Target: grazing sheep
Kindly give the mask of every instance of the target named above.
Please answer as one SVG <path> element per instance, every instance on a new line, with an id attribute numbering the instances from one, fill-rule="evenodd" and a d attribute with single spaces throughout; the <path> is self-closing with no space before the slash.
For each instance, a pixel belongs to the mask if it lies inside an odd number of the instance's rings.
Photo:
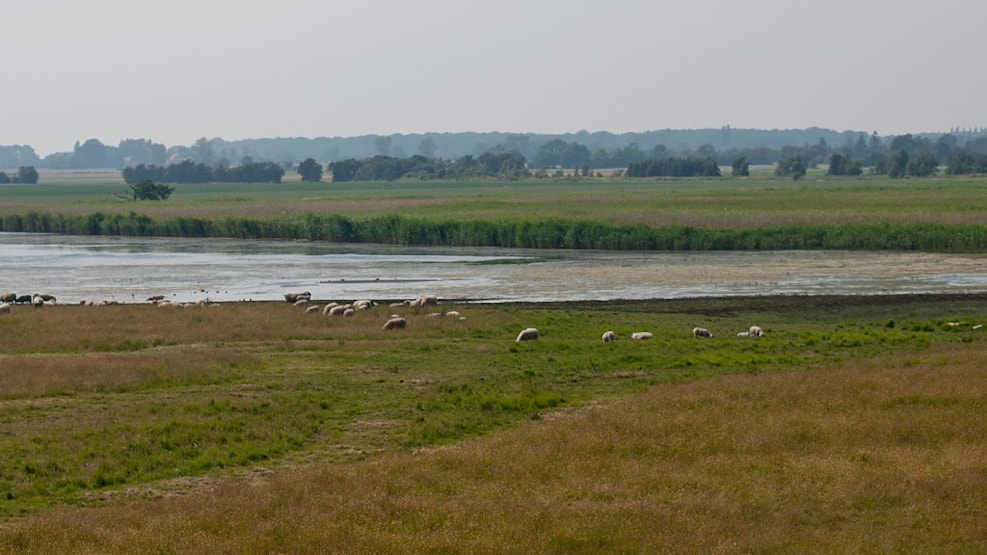
<path id="1" fill-rule="evenodd" d="M 322 310 L 322 314 L 325 315 L 329 315 L 331 310 L 335 307 L 338 306 L 338 303 L 333 302 L 326 305 L 325 306 Z"/>
<path id="2" fill-rule="evenodd" d="M 339 316 L 343 315 L 345 311 L 350 308 L 346 305 L 336 305 L 331 308 L 328 314 L 332 316 Z"/>
<path id="3" fill-rule="evenodd" d="M 17 304 L 32 304 L 33 302 L 33 297 L 30 295 L 21 295 L 23 296 L 18 296 L 14 302 Z"/>
<path id="4" fill-rule="evenodd" d="M 311 305 L 313 306 L 309 306 L 305 309 L 305 313 L 318 313 L 322 310 L 321 309 L 318 305 Z"/>
<path id="5" fill-rule="evenodd" d="M 765 334 L 764 330 L 760 327 L 755 325 L 750 327 L 748 334 L 752 337 L 763 337 Z"/>
<path id="6" fill-rule="evenodd" d="M 738 332 L 737 335 L 739 337 L 748 337 L 750 336 L 750 332 L 748 331 L 741 331 L 743 332 Z"/>
<path id="7" fill-rule="evenodd" d="M 460 312 L 456 311 L 450 311 L 445 313 L 445 316 L 450 317 L 455 317 L 457 318 L 461 316 Z"/>
<path id="8" fill-rule="evenodd" d="M 7 302 L 3 302 L 1 303 L 0 304 L 0 313 L 10 314 L 11 312 L 11 304 Z"/>
<path id="9" fill-rule="evenodd" d="M 32 294 L 32 298 L 39 298 L 43 301 L 49 301 L 54 302 L 57 300 L 55 296 L 51 294 L 46 293 L 34 292 Z"/>
<path id="10" fill-rule="evenodd" d="M 0 302 L 5 303 L 11 303 L 15 302 L 17 298 L 17 294 L 13 292 L 6 292 L 1 294 L 0 295 Z"/>
<path id="11" fill-rule="evenodd" d="M 302 299 L 309 300 L 311 299 L 311 294 L 308 290 L 303 292 L 288 292 L 284 293 L 284 297 L 287 302 L 293 304 Z"/>
<path id="12" fill-rule="evenodd" d="M 534 340 L 538 339 L 540 335 L 538 330 L 535 328 L 526 328 L 519 333 L 516 339 L 516 342 L 520 342 L 525 341 Z"/>
<path id="13" fill-rule="evenodd" d="M 424 295 L 412 300 L 406 301 L 403 303 L 407 306 L 416 307 L 430 306 L 439 304 L 435 295 Z"/>
<path id="14" fill-rule="evenodd" d="M 984 328 L 983 324 L 977 324 L 972 327 L 973 330 L 980 330 Z"/>
<path id="15" fill-rule="evenodd" d="M 370 300 L 356 300 L 352 305 L 353 309 L 358 311 L 367 310 L 371 308 L 375 304 Z"/>
<path id="16" fill-rule="evenodd" d="M 631 334 L 632 340 L 650 340 L 654 338 L 653 333 L 649 332 L 635 332 Z"/>
<path id="17" fill-rule="evenodd" d="M 346 308 L 341 315 L 349 317 L 350 316 L 354 316 L 356 312 L 353 308 Z"/>
<path id="18" fill-rule="evenodd" d="M 704 328 L 697 327 L 693 329 L 693 333 L 694 337 L 699 338 L 701 337 L 712 338 L 713 336 L 710 331 Z"/>
<path id="19" fill-rule="evenodd" d="M 393 317 L 387 321 L 382 328 L 383 330 L 402 329 L 406 328 L 407 324 L 407 319 L 400 317 Z"/>
<path id="20" fill-rule="evenodd" d="M 602 336 L 602 341 L 605 343 L 609 343 L 615 341 L 615 333 L 612 331 L 606 331 Z"/>

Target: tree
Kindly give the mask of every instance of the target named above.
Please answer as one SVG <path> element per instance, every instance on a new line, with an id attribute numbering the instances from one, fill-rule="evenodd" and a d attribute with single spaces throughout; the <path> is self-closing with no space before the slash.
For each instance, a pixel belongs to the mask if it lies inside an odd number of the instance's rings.
<path id="1" fill-rule="evenodd" d="M 890 153 L 887 160 L 887 175 L 892 178 L 903 178 L 907 173 L 907 168 L 909 156 L 906 150 L 897 150 Z"/>
<path id="2" fill-rule="evenodd" d="M 791 176 L 793 180 L 797 181 L 806 175 L 806 168 L 800 155 L 795 155 L 779 163 L 775 170 L 775 175 L 780 177 Z"/>
<path id="3" fill-rule="evenodd" d="M 546 142 L 539 147 L 534 159 L 534 165 L 540 168 L 546 168 L 562 166 L 562 158 L 567 146 L 566 142 L 560 139 L 553 139 Z"/>
<path id="4" fill-rule="evenodd" d="M 166 200 L 172 193 L 175 188 L 162 184 L 156 184 L 152 181 L 148 179 L 135 184 L 129 185 L 129 192 L 121 193 L 116 196 L 132 201 L 143 200 Z"/>
<path id="5" fill-rule="evenodd" d="M 975 170 L 975 158 L 969 150 L 961 149 L 949 158 L 948 164 L 946 170 L 946 175 L 955 175 L 972 174 Z"/>
<path id="6" fill-rule="evenodd" d="M 96 139 L 89 139 L 82 144 L 76 143 L 72 155 L 72 167 L 86 169 L 110 168 L 117 165 L 110 162 L 110 149 L 105 145 Z"/>
<path id="7" fill-rule="evenodd" d="M 374 140 L 374 144 L 377 155 L 382 156 L 389 156 L 391 151 L 392 143 L 392 138 L 389 136 L 379 136 Z"/>
<path id="8" fill-rule="evenodd" d="M 743 156 L 735 158 L 732 164 L 732 176 L 749 176 L 749 164 L 747 158 Z"/>
<path id="9" fill-rule="evenodd" d="M 426 158 L 434 158 L 437 151 L 437 146 L 431 137 L 425 136 L 420 142 L 417 148 L 416 153 Z"/>
<path id="10" fill-rule="evenodd" d="M 0 171 L 0 184 L 10 184 L 12 181 L 10 177 L 6 172 Z"/>
<path id="11" fill-rule="evenodd" d="M 17 181 L 20 183 L 33 184 L 37 184 L 39 177 L 37 170 L 32 166 L 20 166 L 18 172 Z"/>
<path id="12" fill-rule="evenodd" d="M 928 151 L 922 153 L 908 161 L 906 169 L 908 176 L 923 177 L 934 175 L 938 172 L 938 161 L 934 153 Z"/>
<path id="13" fill-rule="evenodd" d="M 303 182 L 318 182 L 322 180 L 323 172 L 323 166 L 312 158 L 307 158 L 298 165 L 298 172 Z"/>
<path id="14" fill-rule="evenodd" d="M 861 164 L 858 160 L 853 160 L 848 156 L 834 152 L 830 157 L 827 175 L 834 176 L 845 176 L 850 175 L 852 176 L 861 175 L 862 171 Z"/>
<path id="15" fill-rule="evenodd" d="M 332 182 L 348 182 L 353 180 L 361 165 L 360 161 L 354 158 L 350 158 L 333 162 L 327 166 L 332 175 Z"/>

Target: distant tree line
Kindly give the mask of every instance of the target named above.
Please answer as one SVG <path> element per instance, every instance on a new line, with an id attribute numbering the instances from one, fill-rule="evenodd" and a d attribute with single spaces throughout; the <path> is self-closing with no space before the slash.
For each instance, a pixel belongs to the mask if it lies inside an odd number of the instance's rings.
<path id="1" fill-rule="evenodd" d="M 629 177 L 717 177 L 721 175 L 719 166 L 715 159 L 708 157 L 702 159 L 692 158 L 669 157 L 662 159 L 649 158 L 640 162 L 630 163 L 625 174 Z"/>
<path id="2" fill-rule="evenodd" d="M 203 163 L 197 163 L 190 160 L 186 160 L 181 162 L 164 166 L 140 164 L 122 169 L 123 180 L 130 186 L 145 181 L 173 183 L 199 183 L 220 182 L 243 183 L 280 183 L 285 173 L 284 167 L 271 162 L 253 162 L 235 167 L 212 167 Z"/>
<path id="3" fill-rule="evenodd" d="M 496 153 L 488 152 L 475 158 L 469 155 L 451 161 L 438 158 L 429 158 L 419 155 L 403 158 L 379 155 L 361 160 L 353 158 L 332 162 L 328 166 L 333 182 L 364 181 L 392 181 L 400 179 L 460 179 L 480 177 L 493 177 L 509 180 L 521 179 L 529 175 L 524 157 L 515 152 Z"/>
<path id="4" fill-rule="evenodd" d="M 50 154 L 41 161 L 30 146 L 0 146 L 0 169 L 28 166 L 51 169 L 164 167 L 185 160 L 219 171 L 210 181 L 243 180 L 223 174 L 237 163 L 241 168 L 257 162 L 271 162 L 286 169 L 295 168 L 298 160 L 310 159 L 315 163 L 336 164 L 336 174 L 353 179 L 394 179 L 393 175 L 452 178 L 491 175 L 489 170 L 502 156 L 512 156 L 493 173 L 512 180 L 528 175 L 514 162 L 525 159 L 525 169 L 537 176 L 553 175 L 564 169 L 587 175 L 602 169 L 623 169 L 650 159 L 660 162 L 666 159 L 713 160 L 722 168 L 742 159 L 749 165 L 791 166 L 797 156 L 807 169 L 829 164 L 831 175 L 857 175 L 856 167 L 878 174 L 899 177 L 931 175 L 941 170 L 948 174 L 982 173 L 980 159 L 987 154 L 987 133 L 984 129 L 952 130 L 948 133 L 909 134 L 883 137 L 876 133 L 840 132 L 816 128 L 801 130 L 761 130 L 724 128 L 718 129 L 660 131 L 622 134 L 581 132 L 561 135 L 489 133 L 440 133 L 312 139 L 296 138 L 229 141 L 201 138 L 191 146 L 167 146 L 144 139 L 125 139 L 116 146 L 105 145 L 95 138 L 76 143 L 72 151 Z M 355 161 L 365 166 L 357 178 Z M 316 168 L 296 166 L 303 171 Z M 744 175 L 739 167 L 733 174 Z"/>

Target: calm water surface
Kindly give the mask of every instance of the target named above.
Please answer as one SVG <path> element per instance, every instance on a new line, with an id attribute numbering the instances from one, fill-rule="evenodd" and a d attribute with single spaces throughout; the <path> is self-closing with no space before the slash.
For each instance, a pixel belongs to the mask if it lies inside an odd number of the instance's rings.
<path id="1" fill-rule="evenodd" d="M 408 299 L 432 293 L 442 298 L 480 302 L 543 301 L 781 294 L 886 294 L 928 292 L 987 292 L 987 258 L 980 255 L 807 251 L 669 253 L 469 248 L 434 248 L 329 244 L 305 242 L 203 239 L 87 237 L 34 234 L 0 233 L 0 289 L 23 294 L 41 290 L 56 295 L 61 303 L 108 299 L 139 303 L 155 293 L 184 302 L 202 297 L 212 301 L 281 300 L 285 290 L 309 290 L 315 299 L 339 300 L 368 299 Z"/>

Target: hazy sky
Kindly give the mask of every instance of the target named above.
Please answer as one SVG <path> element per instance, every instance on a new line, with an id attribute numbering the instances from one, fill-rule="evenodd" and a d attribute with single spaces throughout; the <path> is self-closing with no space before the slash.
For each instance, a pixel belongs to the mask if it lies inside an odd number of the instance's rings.
<path id="1" fill-rule="evenodd" d="M 987 1 L 832 0 L 824 3 L 795 0 L 435 0 L 267 1 L 169 0 L 5 0 L 0 7 L 3 85 L 0 95 L 0 145 L 31 144 L 41 157 L 93 137 L 112 146 L 127 138 L 144 138 L 168 145 L 191 144 L 199 138 L 307 137 L 430 132 L 488 131 L 552 133 L 584 130 L 621 132 L 673 128 L 731 127 L 770 129 L 821 127 L 893 134 L 987 126 L 987 77 L 982 58 L 987 49 Z"/>

